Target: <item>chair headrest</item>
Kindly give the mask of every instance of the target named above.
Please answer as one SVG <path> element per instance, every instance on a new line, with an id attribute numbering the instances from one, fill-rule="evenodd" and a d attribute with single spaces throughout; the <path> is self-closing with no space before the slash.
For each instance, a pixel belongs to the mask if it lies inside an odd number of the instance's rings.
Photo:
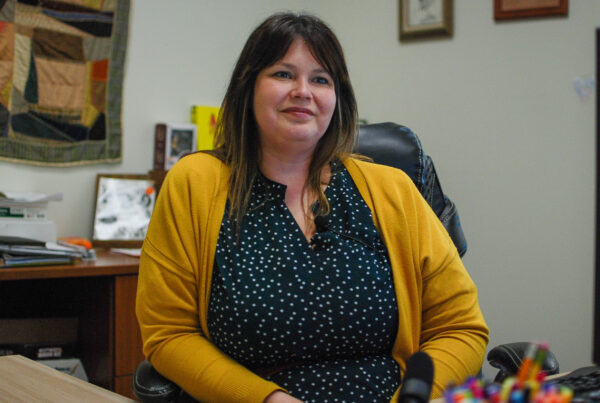
<path id="1" fill-rule="evenodd" d="M 424 153 L 419 139 L 415 133 L 407 127 L 390 122 L 380 123 L 359 126 L 358 140 L 354 152 L 371 158 L 373 162 L 401 169 L 410 177 L 420 192 L 436 214 L 450 235 L 461 257 L 465 254 L 467 247 L 466 241 L 455 205 L 443 192 L 440 184 L 431 158 Z"/>
<path id="2" fill-rule="evenodd" d="M 398 168 L 404 171 L 415 183 L 420 191 L 423 191 L 424 177 L 425 155 L 422 149 L 421 143 L 415 133 L 407 127 L 390 122 L 371 124 L 359 126 L 358 143 L 354 150 L 355 152 L 372 158 L 375 163 L 381 164 Z"/>

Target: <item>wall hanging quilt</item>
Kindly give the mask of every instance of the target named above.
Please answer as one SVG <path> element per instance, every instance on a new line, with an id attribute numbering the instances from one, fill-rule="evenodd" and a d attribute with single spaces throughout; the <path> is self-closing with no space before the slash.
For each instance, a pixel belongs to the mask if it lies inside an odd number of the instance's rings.
<path id="1" fill-rule="evenodd" d="M 122 131 L 121 126 L 122 87 L 129 18 L 130 0 L 0 0 L 0 159 L 40 165 L 65 166 L 84 164 L 117 162 L 121 160 Z"/>

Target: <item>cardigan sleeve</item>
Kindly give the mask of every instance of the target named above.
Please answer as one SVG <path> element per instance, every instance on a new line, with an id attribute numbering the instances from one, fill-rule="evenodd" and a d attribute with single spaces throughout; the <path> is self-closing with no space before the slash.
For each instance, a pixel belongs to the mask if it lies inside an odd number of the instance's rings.
<path id="1" fill-rule="evenodd" d="M 420 350 L 429 354 L 434 364 L 434 383 L 432 391 L 432 398 L 440 397 L 444 389 L 451 383 L 462 383 L 469 375 L 476 375 L 481 369 L 488 341 L 489 332 L 479 305 L 477 290 L 465 268 L 451 239 L 440 221 L 409 178 L 402 171 L 389 167 L 353 160 L 345 163 L 365 200 L 373 212 L 374 220 L 384 239 L 392 265 L 393 279 L 398 303 L 399 329 L 393 351 L 394 357 L 404 369 L 406 362 L 413 353 Z M 391 401 L 397 398 L 398 390 Z"/>
<path id="2" fill-rule="evenodd" d="M 435 257 L 426 256 L 422 261 L 422 318 L 420 342 L 420 349 L 430 355 L 434 363 L 435 373 L 432 397 L 440 397 L 444 389 L 451 383 L 463 383 L 467 377 L 476 375 L 481 369 L 488 341 L 489 332 L 479 307 L 477 289 L 463 265 L 453 243 L 440 239 L 438 244 L 434 243 L 432 247 L 440 255 Z"/>
<path id="3" fill-rule="evenodd" d="M 403 192 L 407 194 L 404 198 L 403 205 L 410 231 L 409 240 L 414 265 L 400 269 L 406 277 L 416 277 L 415 287 L 421 294 L 414 299 L 416 306 L 420 308 L 420 318 L 414 315 L 415 328 L 418 332 L 418 349 L 429 354 L 434 364 L 434 383 L 432 391 L 432 398 L 440 397 L 444 389 L 451 383 L 463 383 L 468 376 L 476 375 L 481 369 L 488 341 L 488 330 L 479 305 L 477 289 L 466 269 L 451 239 L 439 219 L 411 182 Z"/>
<path id="4" fill-rule="evenodd" d="M 210 226 L 205 222 L 214 208 L 214 183 L 202 179 L 202 174 L 193 174 L 196 170 L 204 168 L 191 166 L 190 162 L 197 159 L 186 157 L 172 168 L 161 188 L 144 243 L 140 262 L 136 309 L 142 336 L 144 353 L 157 371 L 177 384 L 196 399 L 205 402 L 262 402 L 270 393 L 281 388 L 255 374 L 226 355 L 213 344 L 206 333 L 206 323 L 202 324 L 200 310 L 206 310 L 207 300 L 200 291 L 210 286 L 205 265 L 213 262 L 213 256 L 203 256 L 209 248 L 204 247 Z M 218 230 L 212 243 L 216 244 Z"/>
<path id="5" fill-rule="evenodd" d="M 489 330 L 485 322 L 479 305 L 477 289 L 466 269 L 453 242 L 439 219 L 411 182 L 406 191 L 409 195 L 404 209 L 412 215 L 408 221 L 413 229 L 411 235 L 411 242 L 414 246 L 413 251 L 413 258 L 417 265 L 414 269 L 420 279 L 421 291 L 421 316 L 419 349 L 429 354 L 434 362 L 434 374 L 433 397 L 440 397 L 444 389 L 451 383 L 462 383 L 469 376 L 477 375 L 481 368 L 487 347 Z"/>

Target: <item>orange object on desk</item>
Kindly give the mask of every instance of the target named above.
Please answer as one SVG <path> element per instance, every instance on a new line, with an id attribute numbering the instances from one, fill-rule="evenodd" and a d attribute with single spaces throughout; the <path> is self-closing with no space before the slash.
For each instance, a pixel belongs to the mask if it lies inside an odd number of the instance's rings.
<path id="1" fill-rule="evenodd" d="M 59 241 L 65 242 L 71 244 L 81 246 L 89 250 L 92 248 L 92 243 L 87 238 L 81 237 L 61 237 L 63 238 L 59 238 Z"/>

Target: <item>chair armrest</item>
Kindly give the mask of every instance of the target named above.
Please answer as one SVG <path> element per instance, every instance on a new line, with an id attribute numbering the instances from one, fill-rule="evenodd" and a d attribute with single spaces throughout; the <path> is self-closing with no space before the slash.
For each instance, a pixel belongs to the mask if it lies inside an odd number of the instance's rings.
<path id="1" fill-rule="evenodd" d="M 487 355 L 487 359 L 490 365 L 500 370 L 494 379 L 494 382 L 501 383 L 505 378 L 516 375 L 521 364 L 526 354 L 530 342 L 514 342 L 512 343 L 502 344 L 495 347 L 490 350 Z M 548 375 L 553 375 L 559 373 L 559 364 L 554 354 L 549 350 L 543 364 L 541 370 Z"/>
<path id="2" fill-rule="evenodd" d="M 158 373 L 148 361 L 144 360 L 136 368 L 133 378 L 133 392 L 142 403 L 166 403 L 178 401 L 181 392 L 181 388 L 173 382 Z"/>

